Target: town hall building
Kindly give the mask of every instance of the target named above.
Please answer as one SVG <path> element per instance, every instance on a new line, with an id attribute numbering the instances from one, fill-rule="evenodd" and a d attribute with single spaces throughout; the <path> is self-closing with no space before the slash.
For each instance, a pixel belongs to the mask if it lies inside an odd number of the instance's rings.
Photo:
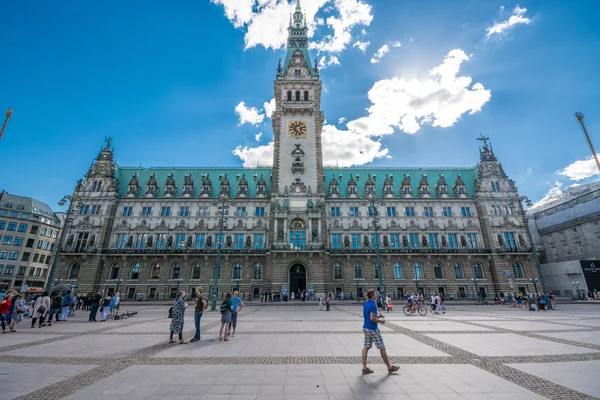
<path id="1" fill-rule="evenodd" d="M 513 181 L 509 179 L 486 137 L 482 141 L 477 165 L 463 168 L 428 168 L 328 167 L 323 164 L 321 135 L 325 118 L 321 106 L 322 84 L 317 63 L 310 60 L 306 21 L 298 5 L 290 22 L 286 59 L 277 66 L 274 85 L 275 109 L 273 115 L 274 151 L 272 168 L 160 168 L 124 167 L 117 165 L 109 139 L 72 195 L 71 210 L 55 278 L 66 283 L 78 284 L 80 293 L 102 290 L 109 292 L 120 291 L 122 298 L 173 298 L 178 287 L 189 291 L 197 285 L 212 293 L 219 269 L 218 295 L 236 288 L 247 296 L 270 291 L 288 293 L 300 291 L 344 293 L 346 298 L 361 296 L 365 289 L 379 287 L 379 273 L 386 291 L 394 298 L 415 290 L 425 293 L 439 292 L 459 298 L 492 297 L 502 292 L 533 291 L 530 278 L 538 278 L 520 209 L 518 192 Z M 380 253 L 381 271 L 376 263 Z"/>

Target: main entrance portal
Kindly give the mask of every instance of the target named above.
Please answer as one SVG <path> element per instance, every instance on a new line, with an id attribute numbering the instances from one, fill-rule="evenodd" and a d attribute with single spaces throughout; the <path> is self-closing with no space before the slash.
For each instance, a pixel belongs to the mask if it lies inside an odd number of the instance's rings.
<path id="1" fill-rule="evenodd" d="M 298 290 L 301 292 L 307 290 L 307 285 L 306 268 L 301 264 L 295 264 L 291 266 L 289 274 L 289 281 L 290 295 L 292 292 L 296 295 L 298 294 Z"/>

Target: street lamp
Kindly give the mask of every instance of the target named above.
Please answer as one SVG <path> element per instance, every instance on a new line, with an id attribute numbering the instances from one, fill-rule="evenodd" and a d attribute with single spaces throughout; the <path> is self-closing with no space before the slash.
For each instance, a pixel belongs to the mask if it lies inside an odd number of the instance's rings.
<path id="1" fill-rule="evenodd" d="M 539 259 L 536 248 L 535 243 L 532 238 L 528 223 L 528 219 L 525 212 L 523 208 L 522 201 L 524 201 L 528 207 L 532 207 L 532 202 L 525 196 L 520 196 L 518 199 L 518 203 L 520 212 L 519 213 L 522 217 L 525 224 L 526 231 L 533 255 L 543 292 L 546 293 L 548 292 L 545 279 Z M 547 309 L 552 309 L 551 302 L 548 302 Z M 515 207 L 511 204 L 511 209 Z"/>
<path id="2" fill-rule="evenodd" d="M 120 284 L 125 280 L 121 279 L 116 279 L 116 283 L 117 285 L 115 291 L 115 293 L 119 292 Z"/>
<path id="3" fill-rule="evenodd" d="M 574 285 L 576 295 L 576 299 L 579 299 L 579 293 L 578 288 L 580 284 L 579 282 L 572 282 L 573 287 Z"/>
<path id="4" fill-rule="evenodd" d="M 533 283 L 535 292 L 536 294 L 538 293 L 537 284 L 538 279 L 536 278 L 529 278 L 529 281 Z"/>
<path id="5" fill-rule="evenodd" d="M 14 110 L 10 109 L 9 108 L 6 112 L 6 115 L 5 120 L 1 129 L 0 130 L 0 138 L 1 138 L 10 117 L 11 117 Z"/>
<path id="6" fill-rule="evenodd" d="M 69 195 L 65 195 L 58 203 L 60 206 L 64 206 L 68 201 L 69 205 L 67 212 L 61 232 L 58 245 L 57 245 L 54 259 L 48 277 L 46 285 L 46 291 L 50 292 L 52 283 L 54 279 L 56 268 L 60 254 L 61 249 L 64 238 L 68 225 L 70 216 L 72 212 L 73 202 L 76 201 L 76 207 L 79 208 L 83 206 L 83 203 L 79 202 L 78 198 Z"/>
<path id="7" fill-rule="evenodd" d="M 379 284 L 379 290 L 384 300 L 386 297 L 385 288 L 383 284 L 383 274 L 381 260 L 380 248 L 380 244 L 378 232 L 378 225 L 379 221 L 377 218 L 377 210 L 375 206 L 375 202 L 377 197 L 374 193 L 370 195 L 371 208 L 373 215 L 373 221 L 375 237 L 376 260 L 376 264 L 375 266 L 378 272 Z"/>
<path id="8" fill-rule="evenodd" d="M 236 282 L 236 288 L 235 290 L 239 292 L 240 290 L 240 285 L 239 287 L 240 282 L 242 279 L 241 277 L 237 277 L 232 280 Z"/>
<path id="9" fill-rule="evenodd" d="M 479 301 L 480 297 L 478 285 L 479 279 L 477 278 L 472 278 L 471 280 L 474 282 L 476 294 L 477 294 L 477 301 Z"/>
<path id="10" fill-rule="evenodd" d="M 359 282 L 363 280 L 363 278 L 357 277 L 354 278 L 354 279 L 356 282 L 356 289 L 357 303 L 361 302 L 360 301 L 359 290 Z"/>
<path id="11" fill-rule="evenodd" d="M 221 266 L 220 257 L 221 259 L 221 250 L 224 243 L 223 236 L 223 232 L 225 220 L 225 209 L 227 198 L 226 194 L 221 194 L 221 210 L 220 229 L 219 238 L 216 242 L 217 246 L 217 257 L 215 269 L 215 280 L 212 298 L 211 305 L 211 311 L 215 311 L 218 294 L 218 283 L 220 274 Z"/>

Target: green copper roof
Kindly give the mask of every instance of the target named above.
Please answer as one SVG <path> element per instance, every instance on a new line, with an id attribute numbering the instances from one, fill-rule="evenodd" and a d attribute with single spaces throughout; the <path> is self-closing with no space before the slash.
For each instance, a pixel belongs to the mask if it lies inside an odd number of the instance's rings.
<path id="1" fill-rule="evenodd" d="M 305 65 L 311 77 L 318 77 L 318 72 L 311 63 L 311 59 L 308 50 L 308 39 L 306 22 L 301 7 L 299 0 L 296 3 L 296 7 L 293 16 L 290 20 L 290 24 L 288 29 L 287 52 L 283 68 L 278 68 L 278 72 L 277 76 L 281 77 L 285 76 L 289 68 L 294 53 L 298 51 L 301 53 L 304 59 Z"/>

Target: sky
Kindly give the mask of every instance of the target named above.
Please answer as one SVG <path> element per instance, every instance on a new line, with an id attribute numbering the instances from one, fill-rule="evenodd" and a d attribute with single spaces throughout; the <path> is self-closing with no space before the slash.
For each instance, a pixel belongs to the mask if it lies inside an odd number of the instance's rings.
<path id="1" fill-rule="evenodd" d="M 593 0 L 554 1 L 436 0 L 301 0 L 309 25 L 311 57 L 319 62 L 324 89 L 322 107 L 327 121 L 322 135 L 326 165 L 398 166 L 474 166 L 478 161 L 478 135 L 490 136 L 495 153 L 521 192 L 535 202 L 546 201 L 572 186 L 597 181 L 599 175 L 586 140 L 573 113 L 581 111 L 592 140 L 600 150 L 600 27 L 597 23 L 600 2 Z M 57 2 L 9 2 L 3 5 L 0 22 L 2 48 L 0 110 L 15 109 L 0 142 L 0 189 L 41 200 L 60 211 L 57 201 L 73 190 L 77 180 L 85 174 L 108 136 L 112 137 L 116 160 L 120 166 L 250 166 L 271 164 L 273 132 L 270 117 L 273 105 L 273 87 L 278 59 L 285 57 L 286 30 L 294 0 L 132 0 L 127 2 L 64 0 Z"/>

